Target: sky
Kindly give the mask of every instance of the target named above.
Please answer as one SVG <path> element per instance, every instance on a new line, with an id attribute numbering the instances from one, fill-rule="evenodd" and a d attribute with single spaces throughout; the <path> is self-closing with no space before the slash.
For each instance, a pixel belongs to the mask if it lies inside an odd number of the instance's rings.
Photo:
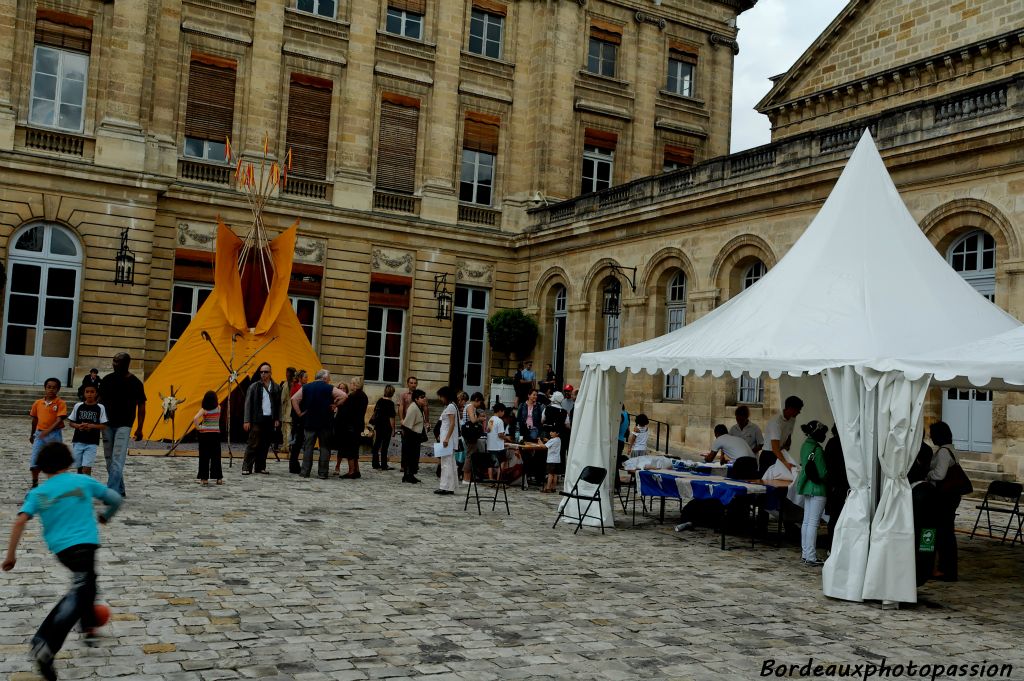
<path id="1" fill-rule="evenodd" d="M 754 106 L 771 88 L 769 77 L 783 73 L 791 66 L 847 4 L 847 0 L 760 0 L 754 8 L 741 14 L 738 19 L 740 53 L 735 60 L 733 114 L 731 148 L 733 153 L 770 142 L 770 125 L 767 117 L 754 111 Z"/>

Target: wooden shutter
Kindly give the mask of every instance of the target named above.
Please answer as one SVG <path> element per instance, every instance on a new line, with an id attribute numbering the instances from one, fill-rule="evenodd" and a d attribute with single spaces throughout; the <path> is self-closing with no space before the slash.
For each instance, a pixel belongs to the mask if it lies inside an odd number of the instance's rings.
<path id="1" fill-rule="evenodd" d="M 193 52 L 190 64 L 185 129 L 185 136 L 212 141 L 223 142 L 232 135 L 233 124 L 233 111 L 235 95 L 236 65 L 234 61 Z"/>
<path id="2" fill-rule="evenodd" d="M 589 128 L 585 128 L 584 144 L 587 146 L 592 146 L 609 151 L 614 151 L 617 144 L 617 134 L 611 132 Z"/>
<path id="3" fill-rule="evenodd" d="M 388 7 L 394 9 L 402 11 L 402 10 L 420 15 L 425 15 L 426 11 L 426 0 L 388 0 Z"/>
<path id="4" fill-rule="evenodd" d="M 61 48 L 79 51 L 87 53 L 91 51 L 91 38 L 93 23 L 92 19 L 49 9 L 38 9 L 37 14 L 34 39 L 35 43 Z M 8 39 L 13 40 L 13 36 Z"/>
<path id="5" fill-rule="evenodd" d="M 465 120 L 463 146 L 466 149 L 497 155 L 500 124 L 500 119 L 495 116 L 474 112 L 467 112 Z"/>
<path id="6" fill-rule="evenodd" d="M 386 93 L 382 97 L 377 157 L 376 184 L 378 189 L 412 194 L 415 189 L 415 178 L 417 147 L 419 108 L 419 101 L 412 98 Z"/>
<path id="7" fill-rule="evenodd" d="M 669 41 L 670 57 L 677 60 L 693 64 L 697 64 L 700 49 L 696 46 L 674 40 Z"/>
<path id="8" fill-rule="evenodd" d="M 333 83 L 329 80 L 293 73 L 290 81 L 286 145 L 292 152 L 292 173 L 298 176 L 314 179 L 326 179 Z"/>
<path id="9" fill-rule="evenodd" d="M 591 37 L 620 46 L 622 39 L 622 27 L 596 18 L 591 20 Z"/>
<path id="10" fill-rule="evenodd" d="M 473 8 L 485 12 L 503 17 L 507 15 L 507 5 L 491 0 L 473 0 L 472 4 Z"/>
<path id="11" fill-rule="evenodd" d="M 686 166 L 694 165 L 694 149 L 686 147 L 671 145 L 666 145 L 664 151 L 664 158 L 666 163 L 675 163 Z"/>

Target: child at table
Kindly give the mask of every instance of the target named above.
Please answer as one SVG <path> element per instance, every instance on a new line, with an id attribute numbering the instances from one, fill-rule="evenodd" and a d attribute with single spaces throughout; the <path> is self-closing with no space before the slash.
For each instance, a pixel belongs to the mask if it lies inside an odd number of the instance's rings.
<path id="1" fill-rule="evenodd" d="M 493 410 L 493 414 L 487 421 L 485 428 L 487 447 L 487 452 L 491 459 L 492 466 L 488 472 L 488 480 L 500 479 L 502 465 L 507 459 L 505 444 L 509 441 L 504 420 L 506 409 L 502 403 L 495 403 Z"/>
<path id="2" fill-rule="evenodd" d="M 635 427 L 630 435 L 628 443 L 630 454 L 630 458 L 645 456 L 647 452 L 649 431 L 648 430 L 649 419 L 645 414 L 641 413 L 636 416 L 635 421 Z"/>
<path id="3" fill-rule="evenodd" d="M 552 429 L 549 434 L 549 438 L 545 440 L 545 445 L 547 449 L 546 468 L 547 474 L 546 483 L 540 492 L 547 493 L 553 493 L 557 491 L 557 482 L 559 467 L 561 460 L 561 441 L 559 433 L 556 429 Z"/>

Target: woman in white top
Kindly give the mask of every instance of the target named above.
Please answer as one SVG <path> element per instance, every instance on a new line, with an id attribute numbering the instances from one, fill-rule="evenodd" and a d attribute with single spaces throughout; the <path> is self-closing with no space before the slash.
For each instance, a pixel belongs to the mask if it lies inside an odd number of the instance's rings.
<path id="1" fill-rule="evenodd" d="M 926 480 L 939 490 L 936 494 L 936 566 L 933 577 L 945 581 L 958 581 L 958 566 L 957 543 L 954 528 L 957 508 L 961 500 L 959 495 L 950 495 L 942 492 L 941 488 L 951 466 L 957 463 L 952 443 L 953 438 L 950 427 L 945 422 L 939 421 L 932 424 L 929 429 L 929 435 L 935 447 Z"/>
<path id="2" fill-rule="evenodd" d="M 454 457 L 454 453 L 458 440 L 458 412 L 455 393 L 449 386 L 444 386 L 436 392 L 444 407 L 440 419 L 441 425 L 439 439 L 445 453 L 440 458 L 441 473 L 439 489 L 434 492 L 442 495 L 454 494 L 458 482 L 456 463 Z"/>
<path id="3" fill-rule="evenodd" d="M 638 414 L 635 420 L 636 426 L 629 439 L 630 457 L 645 456 L 648 448 L 648 444 L 649 432 L 648 428 L 649 420 L 645 414 Z"/>

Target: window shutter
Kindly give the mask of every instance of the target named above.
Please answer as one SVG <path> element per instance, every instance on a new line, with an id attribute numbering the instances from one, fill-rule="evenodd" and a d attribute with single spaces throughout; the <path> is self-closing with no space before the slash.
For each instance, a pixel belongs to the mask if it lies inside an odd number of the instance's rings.
<path id="1" fill-rule="evenodd" d="M 92 19 L 54 10 L 44 9 L 38 9 L 35 30 L 34 40 L 36 44 L 41 44 L 89 53 L 91 49 L 91 38 L 93 23 Z"/>
<path id="2" fill-rule="evenodd" d="M 591 37 L 616 45 L 620 45 L 622 40 L 622 27 L 596 18 L 591 20 Z"/>
<path id="3" fill-rule="evenodd" d="M 292 152 L 292 173 L 298 176 L 314 179 L 326 179 L 333 83 L 329 80 L 293 73 L 290 81 L 286 145 Z"/>
<path id="4" fill-rule="evenodd" d="M 415 179 L 419 108 L 419 100 L 385 92 L 382 98 L 377 158 L 376 185 L 378 189 L 411 194 L 415 189 Z"/>
<path id="5" fill-rule="evenodd" d="M 584 144 L 587 146 L 592 146 L 609 151 L 614 151 L 617 144 L 617 134 L 611 132 L 590 128 L 585 128 Z"/>
<path id="6" fill-rule="evenodd" d="M 507 6 L 493 0 L 473 0 L 472 4 L 473 8 L 484 12 L 505 17 L 507 14 Z"/>
<path id="7" fill-rule="evenodd" d="M 234 61 L 193 52 L 190 66 L 185 127 L 185 135 L 198 139 L 221 142 L 230 137 L 232 133 L 236 75 L 236 65 Z"/>
<path id="8" fill-rule="evenodd" d="M 467 112 L 465 120 L 464 131 L 463 148 L 497 155 L 500 124 L 500 119 L 495 116 L 474 112 Z"/>
<path id="9" fill-rule="evenodd" d="M 694 149 L 686 147 L 671 145 L 666 145 L 664 151 L 664 158 L 666 162 L 675 163 L 687 166 L 693 165 L 694 161 Z"/>
<path id="10" fill-rule="evenodd" d="M 426 0 L 388 0 L 388 7 L 392 9 L 409 12 L 421 15 L 425 15 L 426 11 Z"/>
<path id="11" fill-rule="evenodd" d="M 693 64 L 697 64 L 700 49 L 696 46 L 674 40 L 669 41 L 670 58 Z"/>

